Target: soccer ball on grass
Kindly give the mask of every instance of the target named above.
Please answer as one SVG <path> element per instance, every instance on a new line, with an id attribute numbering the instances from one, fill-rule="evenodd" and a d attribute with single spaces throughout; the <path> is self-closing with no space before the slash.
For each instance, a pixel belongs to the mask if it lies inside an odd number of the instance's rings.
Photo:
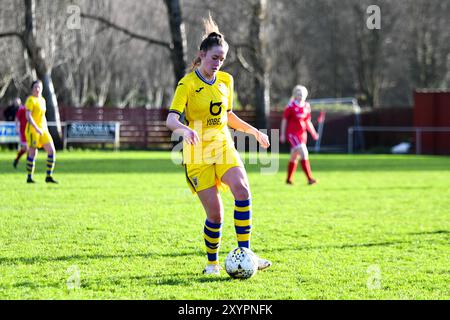
<path id="1" fill-rule="evenodd" d="M 225 261 L 225 267 L 226 271 L 232 278 L 247 279 L 253 277 L 257 273 L 258 267 L 258 259 L 254 253 L 250 249 L 242 247 L 238 247 L 230 251 Z"/>

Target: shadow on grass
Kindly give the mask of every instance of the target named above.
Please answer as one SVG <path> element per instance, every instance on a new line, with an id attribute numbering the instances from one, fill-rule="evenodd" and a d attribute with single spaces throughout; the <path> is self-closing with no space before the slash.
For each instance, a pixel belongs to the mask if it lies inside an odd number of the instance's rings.
<path id="1" fill-rule="evenodd" d="M 4 257 L 0 257 L 0 265 L 22 264 L 27 265 L 52 262 L 67 262 L 91 260 L 119 259 L 138 258 L 150 259 L 153 258 L 167 258 L 186 257 L 203 255 L 204 251 L 190 251 L 188 252 L 166 253 L 148 253 L 126 254 L 106 255 L 102 254 L 82 255 L 74 255 L 51 257 L 38 256 L 32 257 L 14 257 L 8 258 Z M 335 249 L 384 247 L 402 244 L 414 243 L 416 240 L 398 240 L 396 241 L 372 242 L 351 244 L 306 246 L 293 246 L 286 248 L 260 249 L 264 252 L 290 250 L 300 250 Z M 411 236 L 434 235 L 446 235 L 450 234 L 450 230 L 436 230 L 434 231 L 430 231 L 407 233 L 405 234 Z M 204 282 L 208 282 L 210 278 L 206 277 Z M 424 242 L 434 241 L 432 239 L 423 241 Z"/>
<path id="2" fill-rule="evenodd" d="M 434 231 L 428 231 L 412 233 L 407 233 L 407 235 L 428 235 L 445 234 L 450 234 L 450 231 L 448 230 L 438 230 Z"/>
<path id="3" fill-rule="evenodd" d="M 84 278 L 81 282 L 80 289 L 97 289 L 100 287 L 105 287 L 129 285 L 130 281 L 140 282 L 143 286 L 178 286 L 191 287 L 194 282 L 205 283 L 213 283 L 234 281 L 229 277 L 206 276 L 199 273 L 197 274 L 190 272 L 185 272 L 183 273 L 173 273 L 166 275 L 161 274 L 132 276 L 119 276 L 103 277 L 95 279 Z M 34 290 L 49 288 L 53 288 L 67 290 L 67 285 L 65 281 L 48 283 L 24 281 L 23 281 L 8 285 L 10 286 L 1 285 L 0 289 L 9 290 L 12 288 Z"/>
<path id="4" fill-rule="evenodd" d="M 450 158 L 440 157 L 404 157 L 400 158 L 396 157 L 372 157 L 374 158 L 351 156 L 347 157 L 343 156 L 337 158 L 332 156 L 320 156 L 320 158 L 311 160 L 311 164 L 315 172 L 340 171 L 361 171 L 365 172 L 376 171 L 450 171 Z M 64 158 L 56 163 L 58 173 L 83 173 L 87 174 L 132 173 L 182 173 L 185 169 L 180 165 L 174 164 L 170 158 L 146 159 L 121 158 L 119 153 L 116 159 L 70 159 Z M 11 174 L 19 172 L 25 172 L 25 166 L 22 162 L 19 168 L 15 171 L 11 163 L 4 161 L 0 161 L 0 174 Z M 245 165 L 248 172 L 261 172 L 261 167 L 268 169 L 270 164 L 266 165 L 250 164 L 246 160 Z M 45 159 L 38 159 L 36 168 L 37 172 L 45 170 Z M 279 161 L 279 171 L 284 171 L 287 165 L 288 159 L 284 158 Z"/>
<path id="5" fill-rule="evenodd" d="M 45 288 L 53 288 L 62 289 L 67 288 L 65 282 L 60 282 L 46 283 L 44 284 L 26 281 L 22 282 L 19 282 L 12 285 L 12 287 L 20 289 L 29 289 L 33 290 Z"/>
<path id="6" fill-rule="evenodd" d="M 67 256 L 47 257 L 42 256 L 30 257 L 22 257 L 10 258 L 0 257 L 0 265 L 7 264 L 20 264 L 29 265 L 41 263 L 54 262 L 68 262 L 89 260 L 93 260 L 100 259 L 98 260 L 109 259 L 117 259 L 140 258 L 149 258 L 147 259 L 162 257 L 182 257 L 197 256 L 200 254 L 204 254 L 203 251 L 201 253 L 197 251 L 190 252 L 185 252 L 165 254 L 155 253 L 130 254 L 124 255 L 119 254 L 115 255 L 91 254 L 93 255 L 71 255 Z"/>
<path id="7" fill-rule="evenodd" d="M 321 188 L 325 191 L 349 192 L 363 192 L 370 191 L 385 192 L 403 190 L 407 191 L 412 190 L 423 190 L 432 189 L 434 188 L 439 189 L 439 186 L 435 186 L 431 183 L 428 185 L 413 186 L 409 186 L 401 185 L 388 187 L 388 186 L 373 187 L 359 186 L 357 190 L 355 190 L 355 187 L 351 187 L 353 188 L 342 186 L 344 187 L 326 187 L 328 186 Z"/>
<path id="8" fill-rule="evenodd" d="M 128 286 L 130 281 L 135 281 L 140 283 L 140 285 L 147 286 L 178 286 L 191 287 L 193 283 L 197 282 L 200 283 L 213 283 L 234 281 L 231 277 L 206 276 L 199 273 L 185 272 L 183 273 L 157 274 L 150 275 L 128 276 L 127 275 L 121 276 L 103 277 L 95 279 L 86 279 L 83 281 L 82 288 L 90 289 L 90 287 L 97 288 L 100 286 L 111 286 L 111 284 L 118 286 Z"/>
<path id="9" fill-rule="evenodd" d="M 280 251 L 290 251 L 294 250 L 299 251 L 304 251 L 326 249 L 337 249 L 360 248 L 385 247 L 398 245 L 399 244 L 412 244 L 416 242 L 416 240 L 405 241 L 403 240 L 399 240 L 395 241 L 376 242 L 362 243 L 351 244 L 331 245 L 324 245 L 310 246 L 312 245 L 304 246 L 294 246 L 290 247 L 280 248 L 267 249 L 263 248 L 259 251 L 265 252 Z M 408 235 L 424 235 L 435 234 L 448 233 L 448 231 L 440 231 L 436 232 L 416 233 L 408 233 Z M 431 239 L 422 241 L 423 243 L 428 242 L 434 242 L 435 240 Z"/>

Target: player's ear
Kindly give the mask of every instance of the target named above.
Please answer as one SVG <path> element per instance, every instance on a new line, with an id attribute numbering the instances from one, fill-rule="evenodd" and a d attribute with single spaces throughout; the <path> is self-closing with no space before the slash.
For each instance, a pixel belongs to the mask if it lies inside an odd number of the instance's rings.
<path id="1" fill-rule="evenodd" d="M 202 50 L 201 49 L 198 53 L 198 57 L 203 60 L 206 56 L 207 52 L 206 52 Z"/>

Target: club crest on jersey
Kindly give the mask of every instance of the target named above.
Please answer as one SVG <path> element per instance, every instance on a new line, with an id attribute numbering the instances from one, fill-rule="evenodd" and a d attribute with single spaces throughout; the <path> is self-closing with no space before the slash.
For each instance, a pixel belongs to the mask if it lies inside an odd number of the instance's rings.
<path id="1" fill-rule="evenodd" d="M 222 102 L 220 102 L 214 103 L 212 100 L 210 103 L 210 114 L 214 116 L 217 116 L 221 114 L 222 110 Z"/>

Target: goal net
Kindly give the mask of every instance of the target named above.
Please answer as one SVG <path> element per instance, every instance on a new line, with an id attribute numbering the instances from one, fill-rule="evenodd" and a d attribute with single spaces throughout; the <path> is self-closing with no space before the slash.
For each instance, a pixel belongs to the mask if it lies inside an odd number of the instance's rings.
<path id="1" fill-rule="evenodd" d="M 308 100 L 311 106 L 313 115 L 313 122 L 319 134 L 319 139 L 310 145 L 316 153 L 323 152 L 346 152 L 348 147 L 347 134 L 349 127 L 359 128 L 361 125 L 361 118 L 360 120 L 361 109 L 356 98 L 349 97 L 343 98 L 333 98 L 311 99 Z M 364 143 L 361 131 L 355 130 L 353 141 L 354 146 L 358 148 L 364 148 Z"/>

